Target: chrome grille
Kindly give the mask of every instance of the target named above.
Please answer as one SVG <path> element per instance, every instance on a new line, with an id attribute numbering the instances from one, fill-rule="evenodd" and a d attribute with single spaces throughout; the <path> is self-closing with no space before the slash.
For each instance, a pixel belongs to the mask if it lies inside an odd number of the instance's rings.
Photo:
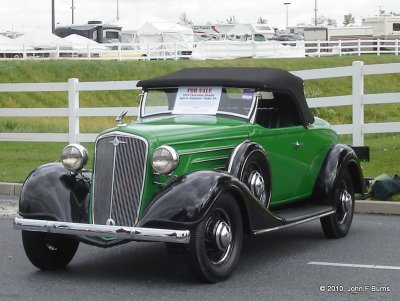
<path id="1" fill-rule="evenodd" d="M 93 199 L 93 222 L 96 224 L 112 224 L 124 226 L 134 226 L 137 221 L 137 216 L 140 204 L 145 173 L 147 150 L 147 144 L 145 140 L 141 138 L 121 135 L 109 135 L 101 138 L 97 140 L 95 152 L 95 161 Z"/>

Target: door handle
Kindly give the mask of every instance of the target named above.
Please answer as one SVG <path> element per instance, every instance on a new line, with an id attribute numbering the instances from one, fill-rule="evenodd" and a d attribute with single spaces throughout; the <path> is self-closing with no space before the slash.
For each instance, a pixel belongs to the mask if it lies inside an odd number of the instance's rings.
<path id="1" fill-rule="evenodd" d="M 299 148 L 300 148 L 304 147 L 304 143 L 303 143 L 296 141 L 297 142 L 293 143 L 293 146 L 298 149 Z"/>

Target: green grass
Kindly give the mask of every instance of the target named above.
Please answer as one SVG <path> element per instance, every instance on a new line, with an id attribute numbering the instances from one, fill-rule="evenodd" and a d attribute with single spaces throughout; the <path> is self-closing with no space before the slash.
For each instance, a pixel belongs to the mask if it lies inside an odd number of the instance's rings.
<path id="1" fill-rule="evenodd" d="M 248 67 L 273 67 L 288 70 L 301 70 L 345 66 L 350 66 L 354 60 L 362 60 L 366 64 L 378 64 L 400 62 L 400 56 L 390 55 L 366 55 L 361 57 L 353 56 L 314 58 L 270 59 L 249 59 L 193 61 L 189 60 L 173 61 L 19 61 L 0 61 L 0 83 L 57 82 L 66 82 L 68 78 L 77 77 L 81 82 L 90 81 L 137 80 L 165 74 L 187 67 L 223 66 Z M 62 149 L 65 143 L 48 143 L 0 142 L 0 182 L 22 182 L 30 171 L 41 164 L 58 161 Z M 366 145 L 371 146 L 371 162 L 362 164 L 366 176 L 376 176 L 382 173 L 391 175 L 399 173 L 400 159 L 398 152 L 400 141 L 400 134 L 387 134 L 383 135 L 366 135 Z M 0 93 L 0 108 L 35 107 L 67 107 L 67 94 L 59 92 L 32 92 L 30 93 Z M 51 132 L 58 133 L 67 132 L 68 122 L 66 118 L 4 118 L 0 119 L 0 132 Z M 80 92 L 81 107 L 137 106 L 139 91 L 100 91 L 98 92 Z M 351 79 L 344 77 L 335 79 L 311 80 L 305 82 L 305 92 L 307 97 L 319 97 L 351 94 Z M 393 75 L 367 76 L 365 80 L 365 93 L 400 92 L 400 74 Z M 365 122 L 400 121 L 400 104 L 372 105 L 365 107 Z M 336 108 L 320 108 L 314 109 L 315 114 L 334 124 L 342 124 L 351 123 L 351 107 L 338 107 Z M 99 118 L 81 118 L 81 132 L 98 132 L 115 125 L 114 117 Z M 351 144 L 351 137 L 344 136 L 344 142 Z M 87 144 L 89 151 L 93 153 L 93 144 Z"/>

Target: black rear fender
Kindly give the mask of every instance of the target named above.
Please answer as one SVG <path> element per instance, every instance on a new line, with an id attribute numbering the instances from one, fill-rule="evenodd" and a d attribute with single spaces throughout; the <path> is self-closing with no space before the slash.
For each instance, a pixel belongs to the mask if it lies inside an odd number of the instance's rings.
<path id="1" fill-rule="evenodd" d="M 339 176 L 344 170 L 348 170 L 351 176 L 354 187 L 356 193 L 365 194 L 367 190 L 358 158 L 353 149 L 347 145 L 337 144 L 330 149 L 324 161 L 317 179 L 313 192 L 313 199 L 319 200 L 320 199 L 328 199 L 332 194 L 335 183 Z"/>

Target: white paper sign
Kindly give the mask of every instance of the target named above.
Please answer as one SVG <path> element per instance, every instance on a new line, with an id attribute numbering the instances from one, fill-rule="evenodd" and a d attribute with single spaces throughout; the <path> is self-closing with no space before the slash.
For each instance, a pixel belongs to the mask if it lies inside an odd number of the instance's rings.
<path id="1" fill-rule="evenodd" d="M 178 92 L 176 98 L 175 105 L 172 114 L 201 114 L 216 115 L 219 105 L 222 91 L 222 87 L 206 87 L 179 87 Z"/>

